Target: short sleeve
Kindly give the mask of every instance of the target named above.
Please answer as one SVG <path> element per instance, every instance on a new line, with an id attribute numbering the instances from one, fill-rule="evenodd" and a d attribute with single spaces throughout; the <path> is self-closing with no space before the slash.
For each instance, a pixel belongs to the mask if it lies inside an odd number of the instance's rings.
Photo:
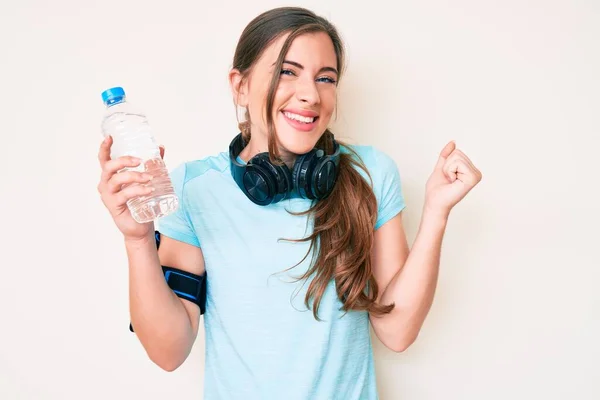
<path id="1" fill-rule="evenodd" d="M 178 198 L 178 207 L 176 211 L 157 220 L 157 229 L 161 234 L 182 242 L 198 247 L 201 247 L 186 209 L 186 203 L 187 201 L 185 189 L 186 177 L 186 163 L 179 166 L 169 173 L 175 192 Z"/>
<path id="2" fill-rule="evenodd" d="M 375 228 L 376 230 L 403 210 L 406 206 L 402 188 L 400 173 L 396 163 L 389 155 L 380 150 L 373 148 L 373 157 L 374 161 L 371 172 L 373 179 L 373 187 L 378 203 L 378 213 Z"/>

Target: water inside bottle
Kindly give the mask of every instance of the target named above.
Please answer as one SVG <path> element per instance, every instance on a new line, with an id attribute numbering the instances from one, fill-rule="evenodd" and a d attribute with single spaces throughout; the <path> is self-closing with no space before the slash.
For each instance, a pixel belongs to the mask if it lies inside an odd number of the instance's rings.
<path id="1" fill-rule="evenodd" d="M 143 186 L 152 186 L 156 190 L 147 196 L 142 196 L 128 200 L 127 205 L 133 218 L 139 223 L 143 223 L 150 222 L 174 212 L 178 207 L 179 200 L 174 191 L 170 181 L 168 172 L 163 159 L 159 157 L 147 160 L 143 163 L 145 168 L 136 168 L 137 171 L 142 171 L 152 175 L 153 179 Z"/>

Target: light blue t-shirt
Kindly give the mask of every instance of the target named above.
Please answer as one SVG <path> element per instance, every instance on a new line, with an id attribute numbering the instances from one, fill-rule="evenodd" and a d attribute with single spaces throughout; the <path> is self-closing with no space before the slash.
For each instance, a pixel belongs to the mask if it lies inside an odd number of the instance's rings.
<path id="1" fill-rule="evenodd" d="M 310 207 L 311 201 L 297 198 L 266 206 L 258 206 L 251 202 L 239 188 L 231 176 L 228 151 L 201 160 L 184 163 L 170 173 L 181 204 L 176 212 L 158 221 L 158 229 L 163 235 L 202 248 L 207 274 L 207 303 L 204 318 L 206 355 L 204 385 L 204 400 L 373 400 L 378 398 L 367 311 L 343 313 L 332 280 L 323 296 L 319 311 L 320 322 L 314 319 L 312 311 L 305 308 L 304 299 L 308 283 L 292 280 L 307 270 L 311 260 L 311 254 L 300 265 L 284 272 L 304 258 L 309 247 L 309 242 L 295 243 L 279 239 L 297 239 L 306 237 L 310 232 L 309 217 L 291 215 L 288 211 L 304 211 Z M 378 204 L 377 228 L 399 213 L 405 206 L 398 169 L 394 161 L 384 153 L 371 146 L 352 146 L 369 170 Z"/>

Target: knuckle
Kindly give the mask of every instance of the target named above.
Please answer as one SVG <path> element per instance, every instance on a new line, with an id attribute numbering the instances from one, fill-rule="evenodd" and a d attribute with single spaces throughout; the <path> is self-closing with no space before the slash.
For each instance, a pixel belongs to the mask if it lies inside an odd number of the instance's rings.
<path id="1" fill-rule="evenodd" d="M 114 180 L 118 179 L 118 175 L 120 174 L 115 174 L 111 172 L 107 174 L 107 181 L 112 182 L 114 182 Z"/>
<path id="2" fill-rule="evenodd" d="M 113 177 L 113 178 L 109 180 L 108 185 L 111 191 L 115 191 L 119 184 L 118 180 L 117 179 Z"/>
<path id="3" fill-rule="evenodd" d="M 105 168 L 107 172 L 111 172 L 114 171 L 118 164 L 119 163 L 115 160 L 113 160 L 106 162 L 105 167 Z"/>

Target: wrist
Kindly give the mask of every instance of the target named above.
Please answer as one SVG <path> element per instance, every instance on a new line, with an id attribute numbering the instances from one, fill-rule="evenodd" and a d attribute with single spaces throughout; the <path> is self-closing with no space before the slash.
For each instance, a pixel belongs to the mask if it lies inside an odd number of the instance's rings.
<path id="1" fill-rule="evenodd" d="M 447 209 L 439 207 L 433 207 L 426 204 L 423 209 L 422 220 L 429 222 L 445 225 L 449 218 L 450 213 L 450 209 Z"/>
<path id="2" fill-rule="evenodd" d="M 150 230 L 145 236 L 139 237 L 131 237 L 125 236 L 124 239 L 125 245 L 128 247 L 142 247 L 147 246 L 150 244 L 155 244 L 154 230 Z"/>

